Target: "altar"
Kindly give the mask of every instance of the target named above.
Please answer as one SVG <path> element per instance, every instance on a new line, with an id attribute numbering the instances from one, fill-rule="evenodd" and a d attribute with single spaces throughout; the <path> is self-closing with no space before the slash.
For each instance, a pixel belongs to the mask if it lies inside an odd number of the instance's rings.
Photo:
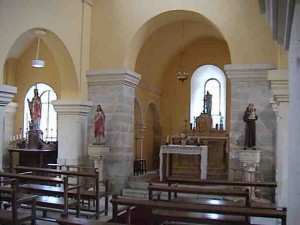
<path id="1" fill-rule="evenodd" d="M 198 175 L 197 176 L 202 179 L 206 179 L 207 177 L 207 169 L 208 157 L 207 146 L 185 145 L 186 146 L 178 145 L 161 145 L 160 150 L 160 164 L 159 168 L 160 174 L 160 181 L 164 181 L 167 177 L 172 175 L 172 154 L 196 155 L 198 155 L 199 165 Z"/>

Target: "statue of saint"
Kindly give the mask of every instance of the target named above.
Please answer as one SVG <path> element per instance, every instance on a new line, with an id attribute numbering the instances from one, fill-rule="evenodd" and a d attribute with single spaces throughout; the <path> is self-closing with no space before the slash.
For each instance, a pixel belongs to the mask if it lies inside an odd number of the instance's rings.
<path id="1" fill-rule="evenodd" d="M 209 116 L 211 116 L 212 104 L 212 96 L 207 90 L 207 93 L 204 97 L 204 111 L 203 109 L 204 113 L 205 113 Z"/>
<path id="2" fill-rule="evenodd" d="M 246 124 L 245 131 L 245 141 L 244 146 L 245 144 L 245 149 L 248 147 L 253 147 L 255 150 L 256 142 L 256 127 L 255 122 L 258 118 L 258 116 L 256 114 L 256 110 L 254 107 L 253 103 L 250 103 L 246 109 L 244 113 L 243 119 Z"/>
<path id="3" fill-rule="evenodd" d="M 34 90 L 34 98 L 33 96 L 31 103 L 28 98 L 27 100 L 30 112 L 31 120 L 31 126 L 33 130 L 40 130 L 40 122 L 41 118 L 42 104 L 41 99 L 38 93 L 38 89 L 36 87 Z"/>
<path id="4" fill-rule="evenodd" d="M 96 144 L 100 144 L 104 143 L 105 133 L 105 116 L 104 112 L 101 107 L 101 105 L 97 105 L 97 109 L 94 118 L 94 132 L 95 142 Z"/>

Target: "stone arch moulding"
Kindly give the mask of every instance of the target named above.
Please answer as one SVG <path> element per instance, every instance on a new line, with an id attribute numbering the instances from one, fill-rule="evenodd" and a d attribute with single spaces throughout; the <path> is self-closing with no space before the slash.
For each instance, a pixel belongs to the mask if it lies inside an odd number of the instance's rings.
<path id="1" fill-rule="evenodd" d="M 157 30 L 166 25 L 173 22 L 185 20 L 195 21 L 197 22 L 204 23 L 208 26 L 215 30 L 219 37 L 218 38 L 225 40 L 225 39 L 219 28 L 211 21 L 207 18 L 199 13 L 194 11 L 182 10 L 169 10 L 171 11 L 164 12 L 155 16 L 151 18 L 141 26 L 137 30 L 130 42 L 126 51 L 124 59 L 124 67 L 134 70 L 137 58 L 140 51 L 143 45 L 150 36 L 152 34 Z"/>
<path id="2" fill-rule="evenodd" d="M 52 55 L 57 67 L 58 75 L 60 82 L 61 90 L 60 94 L 61 98 L 76 98 L 80 95 L 79 90 L 79 83 L 77 77 L 79 77 L 76 72 L 74 63 L 69 51 L 61 38 L 49 29 L 45 28 L 33 28 L 21 33 L 10 48 L 6 58 L 7 59 L 20 57 L 24 51 L 31 47 L 36 40 L 37 36 L 34 32 L 36 30 L 43 30 L 47 33 L 41 36 L 41 41 L 45 44 L 49 51 Z"/>

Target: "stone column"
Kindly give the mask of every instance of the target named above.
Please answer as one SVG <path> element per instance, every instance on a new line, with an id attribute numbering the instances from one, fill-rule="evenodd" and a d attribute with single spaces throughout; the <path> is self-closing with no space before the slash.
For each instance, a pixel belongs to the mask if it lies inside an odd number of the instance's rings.
<path id="1" fill-rule="evenodd" d="M 262 161 L 261 166 L 265 180 L 275 180 L 275 137 L 274 139 L 276 128 L 276 117 L 270 104 L 270 100 L 272 95 L 267 78 L 269 70 L 274 69 L 273 65 L 255 64 L 253 65 L 225 65 L 225 70 L 231 85 L 231 103 L 226 105 L 231 105 L 230 112 L 231 116 L 230 131 L 231 136 L 230 139 L 230 151 L 236 151 L 244 148 L 245 123 L 243 120 L 243 115 L 248 104 L 253 102 L 257 111 L 258 119 L 256 122 L 256 147 L 261 150 Z M 231 159 L 230 157 L 229 168 L 233 168 L 237 159 Z M 230 154 L 230 156 L 235 155 L 236 157 L 236 154 Z"/>
<path id="2" fill-rule="evenodd" d="M 13 86 L 6 85 L 0 84 L 0 168 L 2 171 L 3 167 L 3 156 L 5 152 L 4 150 L 3 152 L 4 147 L 4 143 L 3 142 L 5 137 L 4 130 L 4 122 L 5 108 L 11 101 L 14 96 L 17 92 L 17 88 Z"/>
<path id="3" fill-rule="evenodd" d="M 89 69 L 90 58 L 90 54 L 91 24 L 92 12 L 93 4 L 93 0 L 82 0 L 81 31 L 82 35 L 81 36 L 80 44 L 81 46 L 81 50 L 80 55 L 81 53 L 80 62 L 80 82 L 79 80 L 81 98 L 86 100 L 87 96 L 87 88 L 86 73 Z"/>
<path id="4" fill-rule="evenodd" d="M 88 116 L 89 116 L 92 104 L 90 101 L 82 100 L 57 100 L 52 102 L 53 106 L 57 113 L 58 123 L 58 156 L 57 163 L 62 164 L 70 164 L 77 165 L 85 163 L 88 159 L 87 144 L 87 138 Z"/>
<path id="5" fill-rule="evenodd" d="M 300 105 L 299 101 L 300 97 L 300 91 L 299 87 L 300 81 L 300 37 L 300 1 L 298 0 L 295 3 L 294 17 L 292 20 L 293 22 L 291 31 L 291 35 L 289 51 L 289 66 L 288 64 L 289 72 L 289 143 L 287 163 L 288 167 L 288 181 L 287 216 L 287 224 L 290 225 L 298 224 L 300 220 L 300 215 L 299 211 L 300 207 L 300 190 L 299 186 L 300 180 L 300 151 L 299 147 L 300 125 L 299 119 Z"/>
<path id="6" fill-rule="evenodd" d="M 14 119 L 17 109 L 17 103 L 13 102 L 11 102 L 6 106 L 4 116 L 4 123 L 3 150 L 3 166 L 4 168 L 9 166 L 9 158 L 8 149 L 10 141 L 10 139 L 14 134 Z"/>
<path id="7" fill-rule="evenodd" d="M 93 107 L 92 111 L 95 112 L 97 104 L 101 105 L 106 116 L 105 129 L 105 137 L 106 143 L 104 143 L 110 147 L 110 152 L 103 162 L 103 177 L 110 179 L 110 188 L 114 193 L 119 193 L 133 172 L 134 130 L 134 108 L 135 88 L 140 79 L 140 75 L 132 71 L 125 69 L 110 69 L 112 70 L 94 71 L 89 71 L 87 74 L 88 86 L 88 96 L 89 100 L 93 101 Z M 89 143 L 92 143 L 93 138 L 93 118 L 91 115 L 89 123 L 90 125 Z"/>
<path id="8" fill-rule="evenodd" d="M 276 190 L 276 202 L 279 207 L 287 207 L 287 191 L 288 174 L 287 170 L 288 162 L 287 158 L 288 144 L 288 139 L 289 135 L 288 128 L 289 114 L 288 116 L 289 108 L 288 71 L 286 70 L 272 70 L 268 72 L 268 79 L 270 82 L 271 89 L 273 93 L 273 98 L 275 106 L 274 109 L 276 113 L 277 119 L 276 134 L 276 180 L 278 186 Z"/>

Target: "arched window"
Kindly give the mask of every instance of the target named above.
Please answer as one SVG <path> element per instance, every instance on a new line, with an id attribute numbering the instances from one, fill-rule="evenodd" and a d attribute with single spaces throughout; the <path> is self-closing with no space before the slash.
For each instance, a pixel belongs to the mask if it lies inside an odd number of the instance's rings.
<path id="1" fill-rule="evenodd" d="M 29 106 L 27 100 L 27 98 L 30 102 L 34 96 L 34 89 L 37 88 L 42 104 L 42 109 L 40 125 L 40 129 L 43 133 L 43 140 L 46 141 L 56 141 L 57 137 L 57 114 L 53 107 L 51 103 L 52 101 L 57 99 L 57 95 L 54 91 L 49 85 L 42 83 L 37 83 L 37 84 L 31 87 L 28 91 L 25 96 L 24 103 L 24 127 L 23 132 L 25 136 L 27 134 L 26 133 L 29 129 L 29 123 L 31 119 L 30 116 Z"/>
<path id="2" fill-rule="evenodd" d="M 208 91 L 212 96 L 212 106 L 211 113 L 213 121 L 213 127 L 216 127 L 216 124 L 220 124 L 221 119 L 225 130 L 226 124 L 225 126 L 226 116 L 226 79 L 225 75 L 222 70 L 215 66 L 211 65 L 205 65 L 198 68 L 194 73 L 191 79 L 191 90 L 190 113 L 190 121 L 194 127 L 194 122 L 195 118 L 199 116 L 203 112 L 204 102 L 204 96 Z"/>

